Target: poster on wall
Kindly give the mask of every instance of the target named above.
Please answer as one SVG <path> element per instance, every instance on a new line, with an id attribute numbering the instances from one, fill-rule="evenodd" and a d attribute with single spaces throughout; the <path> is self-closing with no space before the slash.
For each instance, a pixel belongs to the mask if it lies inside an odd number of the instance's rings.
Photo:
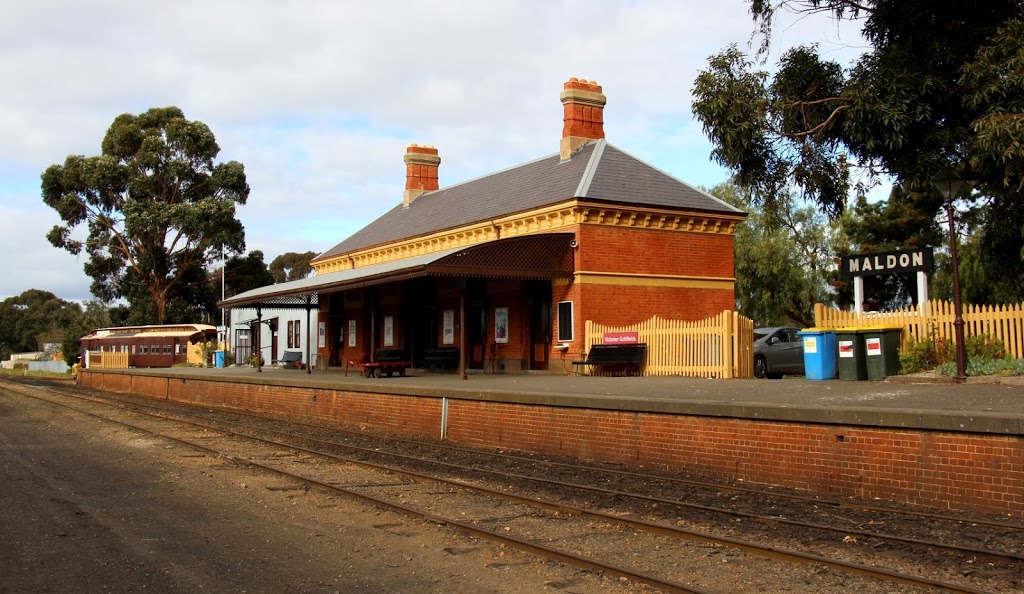
<path id="1" fill-rule="evenodd" d="M 508 308 L 506 307 L 495 308 L 495 343 L 508 343 Z"/>
<path id="2" fill-rule="evenodd" d="M 393 316 L 384 316 L 384 328 L 383 345 L 387 347 L 391 347 L 394 343 L 393 336 Z"/>
<path id="3" fill-rule="evenodd" d="M 318 348 L 326 348 L 326 322 L 318 322 Z"/>
<path id="4" fill-rule="evenodd" d="M 443 344 L 449 345 L 454 343 L 454 310 L 444 310 L 443 315 Z"/>
<path id="5" fill-rule="evenodd" d="M 356 320 L 349 320 L 348 327 L 348 347 L 356 347 Z"/>

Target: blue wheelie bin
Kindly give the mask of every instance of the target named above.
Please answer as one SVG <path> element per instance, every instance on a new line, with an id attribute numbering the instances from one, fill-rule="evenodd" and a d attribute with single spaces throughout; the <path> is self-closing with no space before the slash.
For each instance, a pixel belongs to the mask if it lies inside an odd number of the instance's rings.
<path id="1" fill-rule="evenodd" d="M 837 343 L 836 334 L 832 329 L 816 328 L 808 328 L 799 332 L 803 342 L 805 374 L 806 380 L 830 380 L 836 378 L 837 360 Z"/>

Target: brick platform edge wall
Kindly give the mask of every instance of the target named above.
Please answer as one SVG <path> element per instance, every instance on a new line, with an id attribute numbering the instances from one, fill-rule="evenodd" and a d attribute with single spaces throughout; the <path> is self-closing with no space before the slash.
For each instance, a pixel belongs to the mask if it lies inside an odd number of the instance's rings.
<path id="1" fill-rule="evenodd" d="M 751 420 L 493 402 L 448 398 L 447 439 L 467 447 L 508 449 L 674 470 L 712 478 L 793 488 L 822 495 L 873 498 L 933 508 L 1017 515 L 1024 506 L 1024 438 L 1013 436 Z M 437 397 L 378 394 L 305 387 L 288 387 L 175 378 L 159 378 L 84 371 L 80 383 L 86 387 L 203 405 L 270 413 L 432 439 L 440 438 L 443 398 Z"/>

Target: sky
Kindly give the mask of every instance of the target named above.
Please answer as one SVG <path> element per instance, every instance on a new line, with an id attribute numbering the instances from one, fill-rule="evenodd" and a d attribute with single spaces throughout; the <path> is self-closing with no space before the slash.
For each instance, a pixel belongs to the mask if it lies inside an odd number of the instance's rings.
<path id="1" fill-rule="evenodd" d="M 442 160 L 439 173 L 441 188 L 558 152 L 562 126 L 561 90 L 570 77 L 597 81 L 606 95 L 605 128 L 607 142 L 691 184 L 710 188 L 729 179 L 729 172 L 711 161 L 711 146 L 691 110 L 693 81 L 711 56 L 734 42 L 748 51 L 754 27 L 745 0 L 433 0 L 429 1 L 253 0 L 179 0 L 165 3 L 133 0 L 37 0 L 6 5 L 0 34 L 0 300 L 37 288 L 74 302 L 91 299 L 84 258 L 53 247 L 44 236 L 61 219 L 40 198 L 40 173 L 71 155 L 99 156 L 102 137 L 117 115 L 172 105 L 211 128 L 221 149 L 217 162 L 243 162 L 252 193 L 236 214 L 245 227 L 247 250 L 262 250 L 267 264 L 283 252 L 325 251 L 403 200 L 406 148 L 411 143 L 437 146 Z M 788 47 L 815 42 L 825 56 L 847 64 L 865 49 L 856 27 L 821 16 L 782 15 L 776 24 L 768 66 Z"/>

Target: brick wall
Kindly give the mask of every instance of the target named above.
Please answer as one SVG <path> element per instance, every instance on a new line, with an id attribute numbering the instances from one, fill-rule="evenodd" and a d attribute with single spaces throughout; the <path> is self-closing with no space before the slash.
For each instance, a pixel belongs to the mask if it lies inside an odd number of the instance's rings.
<path id="1" fill-rule="evenodd" d="M 1024 504 L 1024 441 L 1020 437 L 793 423 L 676 415 L 546 407 L 458 400 L 449 407 L 449 439 L 474 447 L 507 448 L 587 459 L 667 468 L 719 479 L 777 485 L 826 495 L 876 498 L 935 508 L 955 508 L 997 513 L 1018 513 Z"/>
<path id="2" fill-rule="evenodd" d="M 526 299 L 524 283 L 518 280 L 499 280 L 489 282 L 487 289 L 487 298 L 489 306 L 487 313 L 487 328 L 486 332 L 488 345 L 494 343 L 494 353 L 496 361 L 505 362 L 517 361 L 525 369 L 529 369 L 530 351 L 530 332 L 529 305 Z M 508 308 L 508 325 L 505 343 L 496 343 L 496 308 Z"/>
<path id="3" fill-rule="evenodd" d="M 577 232 L 579 244 L 578 270 L 597 272 L 625 272 L 637 274 L 656 274 L 724 278 L 731 278 L 734 274 L 734 237 L 726 234 L 694 233 L 662 230 L 591 225 L 581 225 Z"/>
<path id="4" fill-rule="evenodd" d="M 597 323 L 609 325 L 627 325 L 645 321 L 654 315 L 667 319 L 692 321 L 704 319 L 735 308 L 734 291 L 705 289 L 583 284 L 579 290 L 582 316 L 577 316 Z M 583 319 L 579 319 L 579 339 L 583 339 Z"/>
<path id="5" fill-rule="evenodd" d="M 877 428 L 603 410 L 501 402 L 449 399 L 447 435 L 452 442 L 479 448 L 499 448 L 656 467 L 721 479 L 778 485 L 824 495 L 875 498 L 935 508 L 1018 514 L 1024 506 L 1024 441 L 1023 437 L 890 428 Z M 83 370 L 80 384 L 94 388 L 212 406 L 272 413 L 428 438 L 440 436 L 441 398 L 364 393 L 320 388 L 277 386 L 135 375 Z"/>

